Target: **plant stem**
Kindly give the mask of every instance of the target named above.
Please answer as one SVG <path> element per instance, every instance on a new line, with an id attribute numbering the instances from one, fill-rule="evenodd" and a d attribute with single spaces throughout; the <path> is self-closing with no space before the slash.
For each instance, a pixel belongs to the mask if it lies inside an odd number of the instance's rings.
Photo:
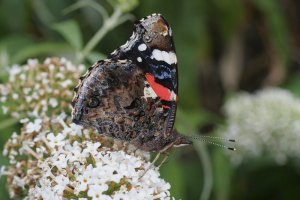
<path id="1" fill-rule="evenodd" d="M 200 200 L 208 200 L 210 196 L 212 190 L 213 184 L 213 178 L 211 161 L 209 155 L 208 151 L 205 144 L 203 142 L 199 141 L 195 142 L 194 142 L 196 149 L 197 152 L 202 163 L 203 169 L 203 174 L 204 178 L 203 185 L 203 189 L 200 198 Z"/>
<path id="2" fill-rule="evenodd" d="M 205 144 L 201 141 L 194 141 L 194 146 L 201 161 L 203 169 L 203 176 L 204 178 L 203 183 L 203 187 L 202 192 L 200 196 L 200 200 L 208 200 L 210 196 L 213 186 L 213 174 L 211 160 L 209 156 L 209 154 Z M 192 134 L 192 136 L 196 136 L 197 130 L 196 132 L 195 128 L 186 121 L 186 119 L 178 109 L 177 121 L 178 120 L 180 125 L 182 126 Z"/>
<path id="3" fill-rule="evenodd" d="M 80 64 L 92 50 L 107 33 L 119 24 L 119 18 L 121 17 L 122 13 L 120 9 L 118 8 L 116 8 L 111 16 L 104 21 L 102 26 L 95 34 L 86 45 L 80 53 L 78 61 L 79 61 Z"/>

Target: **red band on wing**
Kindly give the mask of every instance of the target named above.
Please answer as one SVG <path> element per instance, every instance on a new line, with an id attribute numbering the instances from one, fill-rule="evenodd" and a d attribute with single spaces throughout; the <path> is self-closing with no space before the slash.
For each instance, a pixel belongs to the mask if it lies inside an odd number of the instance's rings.
<path id="1" fill-rule="evenodd" d="M 162 100 L 170 101 L 171 99 L 171 93 L 169 89 L 156 82 L 155 83 L 155 79 L 154 76 L 148 73 L 147 72 L 145 76 L 149 84 L 159 98 Z"/>

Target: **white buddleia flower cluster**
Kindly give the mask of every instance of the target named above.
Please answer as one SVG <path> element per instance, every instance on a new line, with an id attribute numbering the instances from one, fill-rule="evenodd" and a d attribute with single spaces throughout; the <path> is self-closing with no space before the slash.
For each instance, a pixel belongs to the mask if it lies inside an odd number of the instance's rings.
<path id="1" fill-rule="evenodd" d="M 275 88 L 269 88 L 260 91 L 254 94 L 242 93 L 230 99 L 225 105 L 226 125 L 220 132 L 223 137 L 233 138 L 237 140 L 237 151 L 228 153 L 235 164 L 239 164 L 243 161 L 259 158 L 270 159 L 279 164 L 284 164 L 288 158 L 300 158 L 300 147 L 299 143 L 300 139 L 300 99 L 294 96 L 287 90 Z"/>
<path id="2" fill-rule="evenodd" d="M 85 129 L 71 122 L 70 116 L 65 113 L 70 113 L 70 107 L 64 104 L 71 102 L 71 97 L 68 93 L 67 98 L 69 102 L 65 102 L 63 98 L 55 97 L 57 101 L 52 103 L 58 107 L 39 110 L 33 116 L 29 109 L 34 109 L 34 106 L 15 108 L 12 106 L 8 108 L 8 115 L 17 111 L 27 116 L 20 119 L 21 128 L 19 132 L 14 132 L 6 144 L 3 151 L 3 155 L 8 157 L 10 165 L 0 168 L 0 176 L 5 175 L 7 179 L 7 184 L 11 198 L 21 198 L 30 200 L 41 199 L 45 200 L 78 199 L 83 200 L 112 199 L 122 200 L 131 199 L 171 199 L 169 190 L 170 184 L 161 179 L 158 169 L 149 162 L 150 153 L 139 150 L 125 142 L 118 141 L 102 136 L 94 131 Z M 62 93 L 66 92 L 66 88 L 62 86 L 59 80 L 56 84 L 50 84 L 52 91 L 56 90 L 65 97 Z M 33 102 L 38 105 L 43 99 L 51 106 L 51 95 L 39 96 Z M 47 59 L 47 63 L 56 61 L 60 63 L 56 66 L 61 66 L 62 59 Z M 48 83 L 52 83 L 56 76 L 54 74 L 45 76 L 48 77 Z M 24 74 L 29 75 L 33 69 L 33 73 L 37 73 L 38 68 L 31 68 Z M 10 88 L 4 96 L 8 98 L 12 97 Z M 70 71 L 66 70 L 62 70 L 62 76 L 66 76 Z M 23 100 L 19 100 L 19 105 L 23 104 Z M 21 93 L 16 93 L 20 96 L 23 94 L 21 89 Z M 23 79 L 29 81 L 28 76 Z M 49 69 L 47 73 L 53 73 Z M 24 85 L 29 84 L 24 81 Z M 34 61 L 35 64 L 39 62 Z M 70 61 L 63 61 L 67 63 Z M 10 84 L 3 84 L 7 86 Z"/>
<path id="3" fill-rule="evenodd" d="M 5 84 L 0 84 L 0 97 L 1 109 L 4 114 L 9 113 L 16 118 L 20 118 L 25 116 L 32 117 L 43 117 L 58 114 L 64 110 L 69 109 L 70 103 L 73 96 L 73 89 L 85 67 L 82 65 L 74 66 L 71 62 L 64 58 L 47 58 L 43 63 L 39 63 L 39 61 L 35 59 L 29 59 L 25 65 L 15 65 L 9 68 L 8 69 L 8 80 Z"/>
<path id="4" fill-rule="evenodd" d="M 103 137 L 93 131 L 84 129 L 72 123 L 67 123 L 63 118 L 59 117 L 48 122 L 39 123 L 40 121 L 29 122 L 24 123 L 20 135 L 14 134 L 5 146 L 4 155 L 9 157 L 11 165 L 6 170 L 11 197 L 19 197 L 28 192 L 26 195 L 27 199 L 41 199 L 45 200 L 66 199 L 136 199 L 170 199 L 170 185 L 161 178 L 158 169 L 152 166 L 149 161 L 149 153 L 137 150 L 132 146 Z M 146 169 L 149 169 L 146 174 L 142 176 Z M 35 126 L 29 129 L 28 126 Z"/>

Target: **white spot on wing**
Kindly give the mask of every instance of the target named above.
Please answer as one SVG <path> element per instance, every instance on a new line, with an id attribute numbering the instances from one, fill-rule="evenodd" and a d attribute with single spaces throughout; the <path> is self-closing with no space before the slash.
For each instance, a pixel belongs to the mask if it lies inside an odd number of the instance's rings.
<path id="1" fill-rule="evenodd" d="M 146 85 L 144 88 L 144 98 L 153 98 L 153 99 L 157 98 L 157 96 L 153 89 L 152 90 L 152 86 L 151 88 L 146 80 L 145 82 L 145 86 Z"/>
<path id="2" fill-rule="evenodd" d="M 138 57 L 137 60 L 138 62 L 142 62 L 142 58 L 140 57 Z"/>
<path id="3" fill-rule="evenodd" d="M 169 35 L 172 36 L 172 30 L 170 26 L 169 29 Z"/>
<path id="4" fill-rule="evenodd" d="M 175 53 L 173 52 L 169 52 L 169 56 L 171 61 L 171 63 L 173 63 L 177 64 L 177 57 Z"/>
<path id="5" fill-rule="evenodd" d="M 163 61 L 169 64 L 176 64 L 177 62 L 177 58 L 175 53 L 173 52 L 159 51 L 161 50 L 155 49 L 154 49 L 152 53 L 151 59 L 152 57 L 158 61 Z"/>
<path id="6" fill-rule="evenodd" d="M 165 51 L 161 51 L 163 52 L 161 53 L 163 58 L 163 62 L 164 61 L 169 64 L 172 64 L 169 56 L 169 53 Z"/>
<path id="7" fill-rule="evenodd" d="M 126 43 L 120 47 L 127 48 L 129 46 L 129 42 L 127 40 Z"/>
<path id="8" fill-rule="evenodd" d="M 176 101 L 177 97 L 177 96 L 174 91 L 171 91 L 170 100 L 171 101 Z"/>
<path id="9" fill-rule="evenodd" d="M 148 47 L 144 44 L 140 44 L 138 47 L 138 50 L 141 51 L 145 51 L 147 48 Z"/>
<path id="10" fill-rule="evenodd" d="M 122 59 L 124 60 L 118 60 L 119 63 L 123 63 L 123 64 L 128 62 L 128 60 L 126 59 Z"/>
<path id="11" fill-rule="evenodd" d="M 133 32 L 133 33 L 130 37 L 130 39 L 134 39 L 135 37 L 135 32 Z"/>
<path id="12" fill-rule="evenodd" d="M 136 34 L 134 34 L 131 36 L 135 38 L 131 38 L 130 41 L 128 41 L 123 45 L 120 47 L 125 51 L 127 51 L 131 49 L 132 47 L 136 42 L 136 41 L 138 38 Z"/>
<path id="13" fill-rule="evenodd" d="M 115 50 L 110 54 L 114 55 L 118 52 Z"/>
<path id="14" fill-rule="evenodd" d="M 154 58 L 155 59 L 159 61 L 162 61 L 163 59 L 162 55 L 160 50 L 156 49 L 154 49 L 152 53 L 152 54 Z"/>

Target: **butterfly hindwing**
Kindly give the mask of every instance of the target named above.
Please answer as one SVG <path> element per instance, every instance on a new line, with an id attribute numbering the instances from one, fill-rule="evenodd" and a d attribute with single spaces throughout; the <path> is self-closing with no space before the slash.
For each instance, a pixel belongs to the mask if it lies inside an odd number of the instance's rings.
<path id="1" fill-rule="evenodd" d="M 99 133 L 119 139 L 139 143 L 140 147 L 144 149 L 142 140 L 147 141 L 154 138 L 154 135 L 158 135 L 164 131 L 166 120 L 161 102 L 156 97 L 151 87 L 147 82 L 141 69 L 129 60 L 117 61 L 112 60 L 108 61 L 101 61 L 91 69 L 88 76 L 84 77 L 78 87 L 77 95 L 74 97 L 73 102 L 74 107 L 73 112 L 73 121 L 86 127 L 93 127 L 97 129 Z M 147 134 L 142 137 L 140 138 L 141 134 Z M 144 147 L 148 149 L 151 147 Z M 147 133 L 144 132 L 148 129 Z"/>
<path id="2" fill-rule="evenodd" d="M 143 19 L 136 23 L 133 34 L 127 42 L 108 56 L 108 59 L 98 62 L 90 68 L 86 74 L 80 80 L 80 82 L 75 89 L 76 94 L 72 102 L 73 109 L 72 113 L 73 121 L 86 127 L 92 127 L 98 130 L 99 133 L 118 139 L 128 141 L 140 149 L 148 151 L 162 151 L 173 146 L 181 146 L 186 144 L 190 144 L 190 141 L 176 133 L 173 129 L 177 105 L 178 82 L 177 65 L 177 60 L 172 37 L 172 31 L 165 19 L 159 14 L 154 14 Z"/>

